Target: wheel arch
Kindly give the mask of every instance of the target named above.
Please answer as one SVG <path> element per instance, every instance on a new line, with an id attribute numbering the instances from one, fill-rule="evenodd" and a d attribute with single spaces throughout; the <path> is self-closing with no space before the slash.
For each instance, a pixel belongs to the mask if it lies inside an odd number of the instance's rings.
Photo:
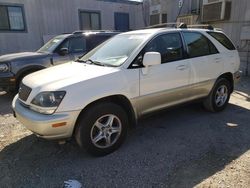
<path id="1" fill-rule="evenodd" d="M 80 113 L 77 118 L 76 123 L 75 125 L 77 125 L 80 119 L 80 117 L 84 115 L 84 113 L 94 105 L 98 103 L 107 102 L 111 102 L 116 104 L 120 106 L 124 109 L 128 116 L 130 127 L 134 127 L 137 123 L 137 116 L 135 111 L 131 103 L 127 97 L 123 95 L 119 94 L 117 95 L 113 95 L 101 98 L 90 103 L 82 109 Z M 73 134 L 74 134 L 77 127 L 75 126 L 74 129 Z"/>
<path id="2" fill-rule="evenodd" d="M 21 69 L 21 71 L 20 69 L 16 75 L 16 79 L 19 80 L 24 76 L 30 73 L 41 70 L 45 68 L 47 68 L 39 65 L 32 65 L 34 66 L 29 66 Z"/>
<path id="3" fill-rule="evenodd" d="M 234 89 L 234 83 L 233 74 L 230 72 L 225 72 L 227 73 L 223 73 L 223 74 L 219 76 L 217 80 L 221 79 L 219 78 L 224 78 L 228 80 L 230 84 L 231 88 L 230 92 L 232 93 Z"/>

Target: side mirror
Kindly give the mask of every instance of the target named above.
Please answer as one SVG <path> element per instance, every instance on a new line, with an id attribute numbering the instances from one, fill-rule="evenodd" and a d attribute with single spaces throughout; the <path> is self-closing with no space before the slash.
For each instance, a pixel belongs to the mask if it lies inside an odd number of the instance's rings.
<path id="1" fill-rule="evenodd" d="M 61 48 L 59 51 L 59 55 L 64 56 L 68 54 L 69 52 L 68 48 Z"/>
<path id="2" fill-rule="evenodd" d="M 143 60 L 143 64 L 145 68 L 141 69 L 143 70 L 143 74 L 147 74 L 148 70 L 148 67 L 151 66 L 157 65 L 161 64 L 161 54 L 158 52 L 149 52 L 145 53 Z"/>

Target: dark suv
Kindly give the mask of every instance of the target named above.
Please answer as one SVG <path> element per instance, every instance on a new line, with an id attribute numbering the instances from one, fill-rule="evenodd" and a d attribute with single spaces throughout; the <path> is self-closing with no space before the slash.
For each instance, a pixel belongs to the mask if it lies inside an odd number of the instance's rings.
<path id="1" fill-rule="evenodd" d="M 17 91 L 19 84 L 24 77 L 29 74 L 36 71 L 52 66 L 68 62 L 69 61 L 73 61 L 77 59 L 101 43 L 113 36 L 119 33 L 118 32 L 108 31 L 77 31 L 71 34 L 63 34 L 55 37 L 49 41 L 36 52 L 26 52 L 10 54 L 0 56 L 0 91 Z"/>

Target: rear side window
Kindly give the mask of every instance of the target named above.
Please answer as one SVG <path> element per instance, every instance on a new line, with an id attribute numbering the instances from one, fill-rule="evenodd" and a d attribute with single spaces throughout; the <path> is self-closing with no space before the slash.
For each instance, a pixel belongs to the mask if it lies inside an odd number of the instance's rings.
<path id="1" fill-rule="evenodd" d="M 107 35 L 94 35 L 92 36 L 88 36 L 86 37 L 87 43 L 87 47 L 89 51 L 91 50 L 103 42 L 113 36 Z"/>
<path id="2" fill-rule="evenodd" d="M 212 32 L 207 32 L 207 33 L 217 40 L 219 42 L 225 47 L 230 50 L 235 50 L 235 48 L 231 41 L 222 33 Z"/>
<path id="3" fill-rule="evenodd" d="M 203 56 L 207 55 L 214 54 L 218 53 L 218 51 L 211 41 L 204 36 L 200 33 L 194 32 L 183 32 L 183 35 L 188 49 L 189 57 L 191 58 Z"/>

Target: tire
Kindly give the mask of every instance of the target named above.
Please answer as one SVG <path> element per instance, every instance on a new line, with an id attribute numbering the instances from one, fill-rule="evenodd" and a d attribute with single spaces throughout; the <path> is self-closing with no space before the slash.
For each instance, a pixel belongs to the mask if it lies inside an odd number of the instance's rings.
<path id="1" fill-rule="evenodd" d="M 212 90 L 206 99 L 204 100 L 203 105 L 208 111 L 214 112 L 218 112 L 224 110 L 226 107 L 230 98 L 231 92 L 231 87 L 230 83 L 227 79 L 223 78 L 221 78 L 217 80 Z"/>
<path id="2" fill-rule="evenodd" d="M 75 137 L 76 141 L 81 148 L 85 150 L 89 153 L 96 156 L 103 156 L 113 152 L 114 151 L 119 148 L 124 141 L 126 137 L 129 125 L 128 118 L 126 113 L 123 108 L 116 104 L 107 102 L 103 102 L 94 105 L 89 108 L 85 113 L 80 116 L 76 126 Z"/>

